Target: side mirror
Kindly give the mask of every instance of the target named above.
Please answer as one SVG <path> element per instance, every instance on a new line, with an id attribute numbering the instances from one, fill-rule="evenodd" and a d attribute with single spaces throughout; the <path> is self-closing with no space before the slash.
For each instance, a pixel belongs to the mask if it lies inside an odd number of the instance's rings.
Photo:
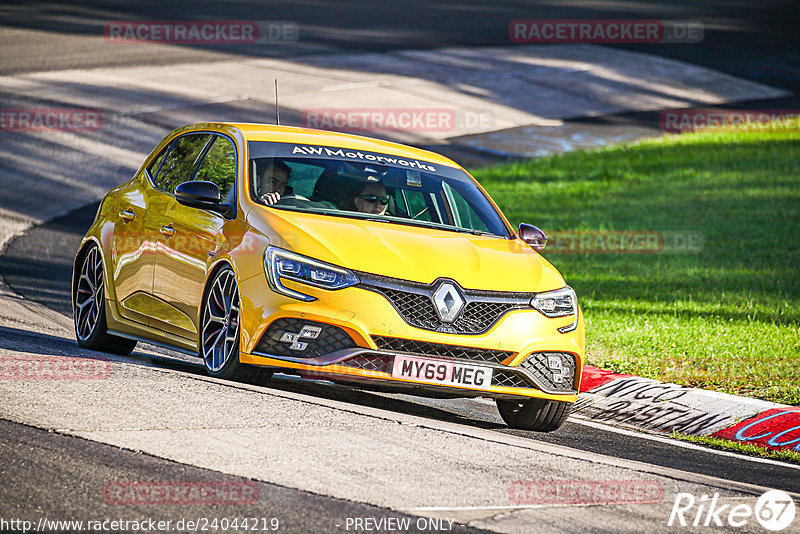
<path id="1" fill-rule="evenodd" d="M 520 223 L 518 230 L 518 237 L 532 247 L 535 251 L 539 252 L 543 250 L 547 243 L 547 235 L 542 230 L 535 226 L 524 223 Z"/>
<path id="2" fill-rule="evenodd" d="M 206 181 L 189 181 L 179 184 L 175 189 L 175 195 L 176 199 L 180 204 L 188 206 L 212 211 L 224 214 L 229 212 L 230 206 L 221 203 L 221 197 L 219 187 L 212 182 Z"/>

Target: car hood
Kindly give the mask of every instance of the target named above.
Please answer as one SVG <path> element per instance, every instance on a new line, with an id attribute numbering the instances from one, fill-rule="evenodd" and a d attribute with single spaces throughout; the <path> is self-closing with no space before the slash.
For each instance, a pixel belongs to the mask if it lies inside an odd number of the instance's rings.
<path id="1" fill-rule="evenodd" d="M 284 210 L 255 207 L 248 215 L 248 222 L 268 237 L 273 245 L 349 269 L 425 283 L 429 283 L 440 277 L 453 279 L 465 288 L 501 291 L 544 291 L 564 287 L 564 280 L 554 267 L 522 241 L 476 235 L 397 224 Z"/>

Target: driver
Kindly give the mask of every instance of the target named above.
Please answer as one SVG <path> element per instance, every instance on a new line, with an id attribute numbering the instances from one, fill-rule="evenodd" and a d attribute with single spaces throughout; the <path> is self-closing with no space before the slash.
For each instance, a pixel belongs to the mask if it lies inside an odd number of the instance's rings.
<path id="1" fill-rule="evenodd" d="M 286 163 L 281 160 L 275 159 L 259 176 L 259 182 L 261 186 L 261 201 L 268 205 L 274 204 L 284 195 L 293 195 L 292 189 L 287 185 L 291 173 L 291 169 Z"/>
<path id="2" fill-rule="evenodd" d="M 376 183 L 367 183 L 358 193 L 353 200 L 356 208 L 359 212 L 380 215 L 385 215 L 389 202 L 389 197 L 385 188 L 380 182 Z"/>

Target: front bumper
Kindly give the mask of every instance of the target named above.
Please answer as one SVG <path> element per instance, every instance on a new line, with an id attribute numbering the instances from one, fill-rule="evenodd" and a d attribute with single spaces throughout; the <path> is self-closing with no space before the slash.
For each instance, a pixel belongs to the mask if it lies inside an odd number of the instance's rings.
<path id="1" fill-rule="evenodd" d="M 393 305 L 382 294 L 356 287 L 335 291 L 320 290 L 297 284 L 296 289 L 318 298 L 313 302 L 302 302 L 277 295 L 268 289 L 264 278 L 258 276 L 239 283 L 242 297 L 242 338 L 240 359 L 242 363 L 271 367 L 306 377 L 374 387 L 386 387 L 411 393 L 476 397 L 509 398 L 532 397 L 575 403 L 579 388 L 584 351 L 583 321 L 579 311 L 578 329 L 565 335 L 556 329 L 571 323 L 573 318 L 548 319 L 532 309 L 516 309 L 507 312 L 485 332 L 479 335 L 456 335 L 415 328 L 402 319 Z M 397 356 L 409 356 L 445 362 L 456 362 L 493 370 L 491 386 L 479 388 L 437 384 L 392 376 L 393 361 Z M 321 343 L 312 347 L 317 350 L 295 355 L 285 347 L 292 342 L 279 343 L 275 325 L 292 325 L 278 330 L 297 334 L 304 324 L 328 326 L 337 331 L 335 343 Z M 574 368 L 567 378 L 569 383 L 554 384 L 547 365 L 530 365 L 534 359 L 547 361 L 548 352 L 572 358 Z"/>

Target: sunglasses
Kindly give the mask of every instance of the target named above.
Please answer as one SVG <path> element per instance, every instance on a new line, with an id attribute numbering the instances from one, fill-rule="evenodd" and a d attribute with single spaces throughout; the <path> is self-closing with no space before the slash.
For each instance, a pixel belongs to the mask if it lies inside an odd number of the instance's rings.
<path id="1" fill-rule="evenodd" d="M 367 202 L 371 203 L 375 203 L 379 202 L 383 205 L 387 205 L 389 202 L 389 196 L 365 195 L 360 195 L 360 198 Z"/>

